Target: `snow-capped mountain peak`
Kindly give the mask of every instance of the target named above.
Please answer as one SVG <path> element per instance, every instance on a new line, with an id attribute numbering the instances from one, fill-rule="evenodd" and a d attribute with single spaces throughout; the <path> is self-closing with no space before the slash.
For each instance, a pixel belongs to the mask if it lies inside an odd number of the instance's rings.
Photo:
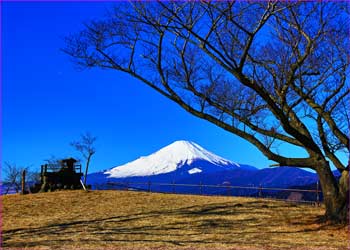
<path id="1" fill-rule="evenodd" d="M 148 176 L 168 173 L 176 170 L 185 165 L 190 165 L 195 162 L 204 161 L 220 167 L 231 166 L 239 167 L 240 165 L 225 159 L 210 152 L 193 142 L 181 140 L 182 141 L 177 141 L 148 156 L 138 158 L 137 160 L 130 162 L 124 165 L 113 168 L 105 172 L 105 174 L 109 174 L 109 177 L 120 178 L 138 176 Z M 197 168 L 196 171 L 190 171 L 193 172 L 200 173 L 202 170 Z"/>

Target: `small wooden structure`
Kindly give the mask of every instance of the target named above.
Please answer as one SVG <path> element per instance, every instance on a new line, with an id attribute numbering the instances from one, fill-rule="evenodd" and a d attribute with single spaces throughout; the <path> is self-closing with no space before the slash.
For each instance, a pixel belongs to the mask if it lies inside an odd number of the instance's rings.
<path id="1" fill-rule="evenodd" d="M 60 160 L 58 164 L 45 164 L 41 166 L 41 175 L 40 192 L 53 191 L 59 189 L 81 189 L 83 188 L 80 181 L 83 175 L 81 171 L 81 164 L 77 164 L 78 161 L 73 158 L 69 158 Z"/>

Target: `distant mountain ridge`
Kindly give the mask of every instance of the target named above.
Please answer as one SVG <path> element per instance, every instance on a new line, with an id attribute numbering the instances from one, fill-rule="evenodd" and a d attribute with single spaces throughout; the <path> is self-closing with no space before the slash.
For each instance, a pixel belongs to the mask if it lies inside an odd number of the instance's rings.
<path id="1" fill-rule="evenodd" d="M 117 167 L 112 168 L 106 171 L 89 174 L 88 179 L 88 183 L 93 184 L 101 184 L 109 182 L 144 182 L 160 183 L 206 184 L 221 185 L 224 183 L 239 186 L 253 186 L 276 187 L 283 188 L 293 186 L 299 186 L 308 185 L 317 181 L 317 175 L 295 167 L 285 167 L 258 169 L 252 166 L 237 163 L 223 158 L 205 149 L 196 143 L 187 141 L 177 141 L 169 145 L 148 156 L 141 157 L 133 161 Z"/>

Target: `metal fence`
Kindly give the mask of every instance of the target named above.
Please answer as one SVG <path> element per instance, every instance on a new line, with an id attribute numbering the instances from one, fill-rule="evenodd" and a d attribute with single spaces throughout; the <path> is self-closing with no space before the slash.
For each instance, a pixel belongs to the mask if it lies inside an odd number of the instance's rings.
<path id="1" fill-rule="evenodd" d="M 148 192 L 182 194 L 204 195 L 209 196 L 233 196 L 246 197 L 265 198 L 289 201 L 294 202 L 307 203 L 315 205 L 320 205 L 323 200 L 323 196 L 322 191 L 319 186 L 318 181 L 314 186 L 309 189 L 305 188 L 287 188 L 269 187 L 261 185 L 257 186 L 245 186 L 223 185 L 213 185 L 200 183 L 198 184 L 167 183 L 154 182 L 148 181 L 150 182 L 109 182 L 101 184 L 93 184 L 91 189 L 100 190 L 126 190 Z M 4 183 L 1 183 L 0 188 L 1 194 L 12 194 L 17 192 L 13 186 L 9 186 Z"/>
<path id="2" fill-rule="evenodd" d="M 320 190 L 318 182 L 315 184 L 315 189 L 299 188 L 290 188 L 264 187 L 263 185 L 257 186 L 245 186 L 223 185 L 213 185 L 200 183 L 196 184 L 163 183 L 162 183 L 148 181 L 150 182 L 109 182 L 102 184 L 98 184 L 92 185 L 92 188 L 98 190 L 127 190 L 149 192 L 183 194 L 205 195 L 234 196 L 252 197 L 261 198 L 266 198 L 313 204 L 320 205 L 323 199 L 322 191 Z"/>

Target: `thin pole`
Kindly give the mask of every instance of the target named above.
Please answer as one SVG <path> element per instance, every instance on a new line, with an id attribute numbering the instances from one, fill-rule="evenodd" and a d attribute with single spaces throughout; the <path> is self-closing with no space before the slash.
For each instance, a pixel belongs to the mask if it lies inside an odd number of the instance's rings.
<path id="1" fill-rule="evenodd" d="M 259 196 L 261 199 L 262 195 L 262 185 L 260 183 L 259 190 Z"/>
<path id="2" fill-rule="evenodd" d="M 25 194 L 25 182 L 26 172 L 24 169 L 22 172 L 22 176 L 21 185 L 22 183 L 21 188 L 21 194 Z"/>

